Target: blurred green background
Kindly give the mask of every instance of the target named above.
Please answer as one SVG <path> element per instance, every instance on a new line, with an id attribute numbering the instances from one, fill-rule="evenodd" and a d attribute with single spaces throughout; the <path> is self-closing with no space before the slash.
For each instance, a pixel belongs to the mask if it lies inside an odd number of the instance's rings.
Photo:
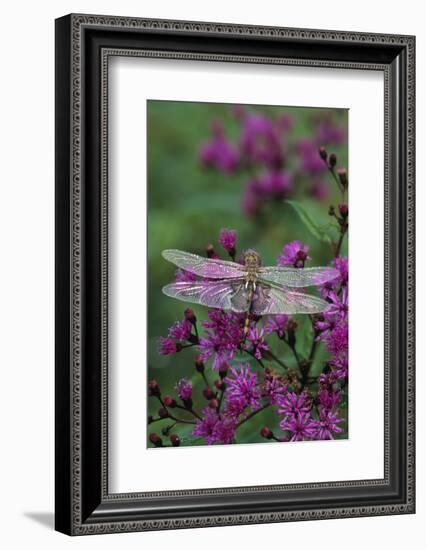
<path id="1" fill-rule="evenodd" d="M 298 239 L 309 246 L 310 266 L 329 264 L 334 255 L 328 239 L 338 240 L 338 233 L 328 213 L 329 205 L 342 202 L 342 196 L 329 173 L 325 172 L 320 178 L 329 186 L 329 195 L 324 202 L 310 197 L 307 191 L 313 180 L 296 172 L 299 162 L 296 152 L 296 144 L 301 139 L 312 139 L 318 119 L 324 117 L 337 125 L 347 128 L 348 114 L 346 110 L 290 107 L 244 106 L 249 112 L 262 113 L 272 118 L 291 114 L 293 125 L 287 136 L 288 157 L 286 169 L 295 174 L 295 187 L 289 198 L 298 201 L 316 227 L 320 227 L 328 237 L 321 241 L 290 205 L 283 200 L 269 206 L 265 215 L 258 219 L 246 217 L 241 208 L 242 195 L 250 174 L 242 170 L 230 175 L 201 167 L 198 158 L 199 146 L 211 137 L 211 120 L 220 120 L 227 136 L 236 144 L 240 133 L 240 125 L 233 115 L 230 105 L 149 100 L 147 108 L 148 185 L 148 379 L 155 378 L 159 383 L 163 393 L 175 394 L 174 387 L 179 378 L 186 377 L 194 382 L 194 393 L 203 385 L 200 375 L 195 372 L 193 360 L 197 350 L 191 349 L 169 356 L 160 356 L 157 350 L 159 336 L 167 336 L 169 326 L 182 318 L 186 304 L 163 295 L 161 288 L 173 280 L 176 268 L 161 257 L 162 250 L 176 248 L 205 256 L 205 246 L 211 243 L 223 259 L 229 259 L 217 242 L 221 227 L 236 229 L 238 233 L 237 249 L 254 248 L 261 254 L 264 265 L 275 265 L 285 243 Z M 310 321 L 298 315 L 299 325 L 297 345 L 300 355 L 308 354 L 311 340 Z M 339 166 L 347 167 L 348 154 L 346 141 L 342 145 L 326 147 L 337 154 Z M 277 424 L 278 418 L 270 409 L 258 414 L 256 422 L 260 427 L 269 422 Z M 294 360 L 287 346 L 279 341 L 276 353 L 291 365 Z M 193 308 L 199 321 L 206 318 L 208 309 L 194 304 Z M 148 402 L 148 414 L 157 416 L 158 400 L 150 398 Z M 324 353 L 319 352 L 312 373 L 319 372 Z M 244 442 L 244 429 L 252 429 L 250 421 L 238 431 Z M 155 425 L 157 430 L 171 422 L 165 420 Z M 347 236 L 340 253 L 347 255 Z M 184 430 L 180 430 L 181 441 L 185 444 Z M 206 404 L 201 401 L 195 406 L 199 409 Z M 259 436 L 255 440 L 266 442 Z"/>

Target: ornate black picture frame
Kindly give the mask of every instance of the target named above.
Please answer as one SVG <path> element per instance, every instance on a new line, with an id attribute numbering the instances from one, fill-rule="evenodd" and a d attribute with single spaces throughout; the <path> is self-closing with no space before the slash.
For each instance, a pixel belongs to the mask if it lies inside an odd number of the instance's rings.
<path id="1" fill-rule="evenodd" d="M 414 272 L 415 38 L 407 36 L 160 20 L 73 14 L 56 20 L 56 529 L 67 534 L 76 535 L 241 524 L 415 513 L 414 490 Z M 108 189 L 107 148 L 108 101 L 107 90 L 108 58 L 116 55 L 160 58 L 257 63 L 383 71 L 385 86 L 385 195 L 385 384 L 384 479 L 358 481 L 171 491 L 148 493 L 112 494 L 108 492 L 107 448 L 108 361 L 107 198 Z"/>

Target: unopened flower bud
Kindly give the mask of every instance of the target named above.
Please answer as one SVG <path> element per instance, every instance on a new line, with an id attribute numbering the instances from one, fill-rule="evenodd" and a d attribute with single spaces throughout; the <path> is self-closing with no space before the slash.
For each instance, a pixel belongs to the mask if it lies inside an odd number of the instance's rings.
<path id="1" fill-rule="evenodd" d="M 330 169 L 331 168 L 334 168 L 336 166 L 337 162 L 337 157 L 335 153 L 331 153 L 328 160 Z"/>
<path id="2" fill-rule="evenodd" d="M 348 187 L 348 183 L 347 172 L 345 168 L 339 168 L 337 171 L 338 176 L 341 184 L 344 189 L 345 189 Z"/>
<path id="3" fill-rule="evenodd" d="M 348 215 L 348 205 L 344 203 L 338 205 L 340 215 L 344 218 L 346 218 Z"/>
<path id="4" fill-rule="evenodd" d="M 214 398 L 215 394 L 211 388 L 210 387 L 206 387 L 205 389 L 204 387 L 203 393 L 202 391 L 204 397 L 208 400 L 210 400 Z"/>
<path id="5" fill-rule="evenodd" d="M 204 372 L 204 363 L 200 356 L 199 355 L 194 358 L 195 366 L 196 370 L 201 373 Z"/>
<path id="6" fill-rule="evenodd" d="M 300 261 L 302 262 L 306 261 L 308 254 L 307 256 L 307 252 L 301 249 L 297 251 L 296 257 L 296 261 Z"/>
<path id="7" fill-rule="evenodd" d="M 325 147 L 321 146 L 319 149 L 319 154 L 322 160 L 327 161 L 327 159 L 328 155 L 326 150 Z"/>
<path id="8" fill-rule="evenodd" d="M 225 386 L 225 384 L 221 378 L 217 378 L 214 383 L 215 385 L 218 390 L 223 390 Z"/>
<path id="9" fill-rule="evenodd" d="M 160 418 L 166 418 L 170 415 L 165 407 L 161 407 L 158 411 L 158 414 Z"/>
<path id="10" fill-rule="evenodd" d="M 211 259 L 217 257 L 217 256 L 215 252 L 214 248 L 212 244 L 209 244 L 206 248 L 206 253 L 207 257 Z"/>
<path id="11" fill-rule="evenodd" d="M 150 396 L 160 396 L 161 394 L 158 382 L 154 379 L 150 381 L 148 385 L 149 393 Z"/>
<path id="12" fill-rule="evenodd" d="M 166 395 L 163 400 L 165 406 L 171 408 L 177 407 L 176 406 L 177 404 L 175 399 L 171 396 L 170 395 Z"/>
<path id="13" fill-rule="evenodd" d="M 219 404 L 217 399 L 211 399 L 209 402 L 208 406 L 212 409 L 217 409 L 217 408 Z"/>
<path id="14" fill-rule="evenodd" d="M 180 445 L 180 441 L 179 436 L 175 434 L 171 434 L 170 437 L 170 439 L 172 446 L 176 447 Z"/>
<path id="15" fill-rule="evenodd" d="M 187 308 L 186 310 L 185 308 L 184 315 L 185 319 L 193 324 L 197 323 L 196 322 L 196 317 L 193 310 L 191 308 Z"/>
<path id="16" fill-rule="evenodd" d="M 262 437 L 263 437 L 266 439 L 272 439 L 273 437 L 273 433 L 270 429 L 270 428 L 265 426 L 265 427 L 262 428 L 260 433 Z"/>
<path id="17" fill-rule="evenodd" d="M 149 435 L 149 439 L 152 444 L 157 447 L 161 447 L 163 444 L 161 437 L 156 433 L 152 433 Z"/>
<path id="18" fill-rule="evenodd" d="M 228 364 L 224 363 L 220 365 L 219 370 L 219 375 L 222 379 L 226 377 L 228 370 Z"/>

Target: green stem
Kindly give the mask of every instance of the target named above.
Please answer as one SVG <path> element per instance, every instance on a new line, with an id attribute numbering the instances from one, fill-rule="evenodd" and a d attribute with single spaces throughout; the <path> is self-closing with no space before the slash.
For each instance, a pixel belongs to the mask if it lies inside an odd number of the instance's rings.
<path id="1" fill-rule="evenodd" d="M 193 408 L 189 409 L 178 404 L 176 404 L 175 407 L 176 408 L 183 410 L 190 413 L 197 418 L 201 420 L 202 420 L 202 418 L 199 413 L 196 412 Z"/>
<path id="2" fill-rule="evenodd" d="M 267 405 L 264 405 L 260 408 L 252 412 L 242 420 L 241 420 L 236 429 L 237 429 L 246 422 L 252 418 L 256 415 L 270 406 L 270 404 L 265 404 Z"/>
<path id="3" fill-rule="evenodd" d="M 250 351 L 244 348 L 244 351 L 247 353 L 257 361 L 262 368 L 263 370 L 265 367 L 265 366 L 261 359 L 258 359 L 253 352 Z"/>

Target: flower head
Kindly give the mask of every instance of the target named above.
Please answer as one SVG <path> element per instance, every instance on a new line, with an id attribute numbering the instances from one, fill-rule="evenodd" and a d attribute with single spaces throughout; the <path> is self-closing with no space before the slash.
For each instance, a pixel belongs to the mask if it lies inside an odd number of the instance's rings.
<path id="1" fill-rule="evenodd" d="M 256 216 L 259 212 L 261 208 L 263 199 L 262 199 L 257 181 L 258 180 L 252 180 L 247 183 L 242 197 L 241 206 L 243 211 L 248 217 L 252 217 Z"/>
<path id="2" fill-rule="evenodd" d="M 279 400 L 283 397 L 287 390 L 288 384 L 281 379 L 277 376 L 272 375 L 268 373 L 265 373 L 265 380 L 263 386 L 263 391 L 262 393 L 264 397 L 267 397 L 271 405 L 275 405 L 279 403 Z"/>
<path id="3" fill-rule="evenodd" d="M 342 127 L 337 126 L 330 120 L 322 120 L 317 126 L 315 133 L 317 142 L 322 144 L 339 145 L 346 141 L 346 129 Z"/>
<path id="4" fill-rule="evenodd" d="M 222 129 L 218 124 L 213 130 L 214 135 L 211 140 L 201 145 L 199 152 L 199 159 L 202 166 L 206 168 L 215 168 L 225 173 L 232 173 L 237 169 L 239 162 L 239 154 L 237 149 L 225 136 Z"/>
<path id="5" fill-rule="evenodd" d="M 318 201 L 324 201 L 328 198 L 330 193 L 330 186 L 320 179 L 315 179 L 310 187 L 308 191 L 309 195 Z"/>
<path id="6" fill-rule="evenodd" d="M 202 412 L 203 414 L 203 418 L 197 421 L 193 431 L 193 435 L 203 437 L 209 445 L 217 442 L 227 444 L 231 443 L 234 437 L 237 424 L 237 422 L 234 418 L 226 417 L 221 417 L 216 410 L 209 407 L 205 407 Z"/>
<path id="7" fill-rule="evenodd" d="M 261 395 L 261 390 L 259 386 L 256 373 L 251 371 L 249 364 L 243 365 L 241 364 L 237 367 L 230 367 L 231 375 L 225 378 L 225 382 L 227 386 L 226 393 L 226 399 L 228 403 L 235 399 L 244 399 L 246 403 L 246 406 L 250 406 L 254 410 L 259 408 L 261 405 L 260 399 Z"/>
<path id="8" fill-rule="evenodd" d="M 230 254 L 235 256 L 236 242 L 237 234 L 235 230 L 229 229 L 221 229 L 219 237 L 219 244 Z"/>
<path id="9" fill-rule="evenodd" d="M 306 245 L 302 245 L 301 241 L 296 240 L 286 244 L 283 248 L 283 254 L 278 257 L 278 265 L 283 267 L 288 266 L 298 267 L 299 268 L 304 267 L 306 261 L 311 259 L 308 255 L 309 247 Z"/>
<path id="10" fill-rule="evenodd" d="M 265 351 L 269 349 L 268 345 L 264 339 L 264 329 L 258 330 L 257 326 L 249 328 L 247 335 L 247 339 L 249 342 L 249 344 L 245 346 L 247 350 L 248 349 L 252 348 L 252 352 L 256 358 L 260 360 L 262 357 L 262 351 Z"/>
<path id="11" fill-rule="evenodd" d="M 249 114 L 244 118 L 241 139 L 241 148 L 244 155 L 249 161 L 256 163 L 260 162 L 276 168 L 281 167 L 284 161 L 284 152 L 281 140 L 281 133 L 280 128 L 275 125 L 273 120 L 261 114 Z"/>
<path id="12" fill-rule="evenodd" d="M 297 144 L 296 150 L 299 156 L 299 168 L 301 172 L 309 176 L 316 176 L 326 171 L 327 169 L 326 165 L 318 153 L 318 148 L 316 142 L 308 139 L 302 139 Z"/>
<path id="13" fill-rule="evenodd" d="M 185 378 L 183 378 L 178 381 L 176 388 L 179 397 L 182 401 L 186 401 L 192 397 L 192 393 L 193 387 L 191 382 Z"/>
<path id="14" fill-rule="evenodd" d="M 341 392 L 333 390 L 323 386 L 319 389 L 317 397 L 319 405 L 321 408 L 321 410 L 330 410 L 334 408 L 341 400 Z"/>
<path id="15" fill-rule="evenodd" d="M 334 267 L 339 271 L 339 275 L 338 282 L 342 286 L 347 286 L 348 282 L 348 257 L 340 256 L 338 256 L 334 261 Z"/>
<path id="16" fill-rule="evenodd" d="M 209 311 L 209 321 L 203 321 L 201 323 L 205 330 L 205 337 L 201 338 L 199 343 L 200 355 L 201 360 L 205 361 L 213 356 L 212 368 L 217 371 L 224 363 L 228 363 L 232 359 L 240 344 L 243 338 L 243 324 L 244 315 L 224 311 L 215 309 Z"/>
<path id="17" fill-rule="evenodd" d="M 288 172 L 278 171 L 270 171 L 257 180 L 257 192 L 262 196 L 266 198 L 278 198 L 283 197 L 289 193 L 292 190 L 293 184 L 292 178 Z"/>
<path id="18" fill-rule="evenodd" d="M 344 419 L 338 417 L 338 411 L 332 411 L 328 409 L 321 409 L 319 415 L 319 420 L 314 420 L 313 435 L 313 439 L 324 440 L 330 440 L 334 439 L 332 435 L 336 433 L 340 433 L 344 430 L 338 425 L 344 421 Z"/>
<path id="19" fill-rule="evenodd" d="M 169 355 L 175 353 L 179 350 L 178 345 L 171 338 L 167 338 L 161 337 L 160 336 L 158 346 L 158 350 L 161 355 Z"/>
<path id="20" fill-rule="evenodd" d="M 347 322 L 339 322 L 332 330 L 327 333 L 324 339 L 326 343 L 326 347 L 328 351 L 333 355 L 333 359 L 340 359 L 347 358 L 348 350 L 348 340 L 349 336 L 348 331 L 348 326 Z"/>
<path id="21" fill-rule="evenodd" d="M 289 320 L 289 316 L 285 314 L 278 314 L 276 315 L 271 315 L 267 321 L 265 328 L 265 332 L 268 334 L 276 333 L 280 338 L 284 337 L 287 326 Z"/>
<path id="22" fill-rule="evenodd" d="M 316 432 L 317 424 L 311 417 L 309 413 L 298 412 L 294 415 L 286 417 L 280 422 L 280 428 L 284 431 L 289 431 L 291 435 L 290 441 L 301 441 L 313 438 Z"/>
<path id="23" fill-rule="evenodd" d="M 328 294 L 329 305 L 327 311 L 328 316 L 332 315 L 336 318 L 342 320 L 346 318 L 348 314 L 348 294 L 347 289 L 345 286 L 340 297 L 336 292 L 333 291 Z"/>
<path id="24" fill-rule="evenodd" d="M 178 340 L 187 340 L 191 334 L 192 330 L 192 323 L 186 319 L 184 320 L 175 322 L 169 329 L 169 337 Z"/>
<path id="25" fill-rule="evenodd" d="M 278 397 L 278 408 L 277 413 L 287 415 L 287 416 L 296 415 L 300 413 L 310 413 L 312 406 L 312 401 L 305 392 L 298 394 L 294 392 L 288 392 L 283 396 Z"/>

